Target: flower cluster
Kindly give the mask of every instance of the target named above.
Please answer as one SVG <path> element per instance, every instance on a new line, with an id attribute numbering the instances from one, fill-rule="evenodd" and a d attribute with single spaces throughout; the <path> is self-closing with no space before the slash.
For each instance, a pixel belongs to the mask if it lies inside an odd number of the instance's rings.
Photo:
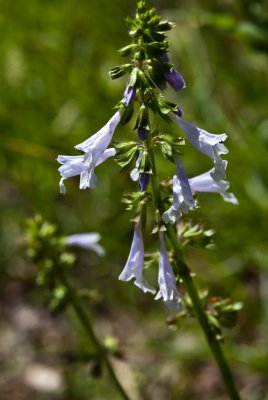
<path id="1" fill-rule="evenodd" d="M 181 296 L 176 286 L 176 281 L 169 259 L 165 245 L 164 236 L 163 232 L 159 232 L 160 248 L 159 265 L 158 280 L 159 290 L 155 297 L 156 300 L 162 298 L 166 306 L 173 312 L 178 312 L 181 307 Z M 133 278 L 135 279 L 134 284 L 145 292 L 150 292 L 155 295 L 156 289 L 147 283 L 143 275 L 144 261 L 144 249 L 141 224 L 140 220 L 135 226 L 133 239 L 128 259 L 124 268 L 119 277 L 119 280 L 128 281 Z"/>

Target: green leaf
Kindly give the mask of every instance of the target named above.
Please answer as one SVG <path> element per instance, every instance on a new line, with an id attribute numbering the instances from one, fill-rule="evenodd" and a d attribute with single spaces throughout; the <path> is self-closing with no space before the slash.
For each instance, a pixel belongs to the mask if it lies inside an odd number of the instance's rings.
<path id="1" fill-rule="evenodd" d="M 138 68 L 134 68 L 132 71 L 132 72 L 129 79 L 128 86 L 133 87 L 135 86 L 138 76 Z"/>
<path id="2" fill-rule="evenodd" d="M 131 119 L 134 112 L 134 106 L 132 103 L 131 105 L 122 107 L 124 108 L 122 113 L 121 116 L 120 124 L 122 125 L 126 125 Z"/>

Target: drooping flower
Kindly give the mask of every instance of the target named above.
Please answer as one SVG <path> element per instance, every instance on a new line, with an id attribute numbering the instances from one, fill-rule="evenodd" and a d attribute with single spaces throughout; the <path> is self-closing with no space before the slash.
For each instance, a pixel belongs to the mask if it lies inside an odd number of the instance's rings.
<path id="1" fill-rule="evenodd" d="M 184 89 L 186 86 L 186 84 L 182 76 L 177 70 L 173 69 L 170 72 L 166 73 L 164 73 L 165 78 L 170 85 L 175 91 L 179 91 L 180 89 Z"/>
<path id="2" fill-rule="evenodd" d="M 100 129 L 97 133 L 93 135 L 83 142 L 75 146 L 76 149 L 82 151 L 86 153 L 89 151 L 93 151 L 94 149 L 98 149 L 102 150 L 102 152 L 107 148 L 112 139 L 113 134 L 120 121 L 121 117 L 121 115 L 119 111 L 117 111 L 113 116 L 106 124 L 103 128 Z"/>
<path id="3" fill-rule="evenodd" d="M 182 213 L 188 213 L 190 207 L 195 207 L 195 201 L 193 197 L 191 189 L 187 175 L 183 165 L 179 158 L 176 157 L 175 161 L 176 165 L 176 173 L 173 177 L 173 204 L 168 210 L 163 213 L 162 217 L 165 223 L 169 223 L 174 224 L 179 217 L 180 217 Z"/>
<path id="4" fill-rule="evenodd" d="M 135 99 L 136 93 L 136 89 L 135 87 L 127 86 L 127 87 L 124 93 L 124 100 L 126 105 L 128 106 L 132 104 Z"/>
<path id="5" fill-rule="evenodd" d="M 142 234 L 141 221 L 138 221 L 135 226 L 133 239 L 128 259 L 126 264 L 124 268 L 119 277 L 119 280 L 125 281 L 129 281 L 133 278 L 135 279 L 134 284 L 145 292 L 150 292 L 154 294 L 157 291 L 147 283 L 143 275 L 144 259 L 144 248 Z"/>
<path id="6" fill-rule="evenodd" d="M 99 256 L 104 256 L 105 252 L 104 248 L 98 243 L 101 237 L 99 233 L 84 233 L 82 234 L 76 234 L 66 237 L 66 244 L 72 246 L 76 246 L 87 249 L 95 251 Z"/>
<path id="7" fill-rule="evenodd" d="M 138 135 L 140 139 L 141 140 L 143 141 L 147 139 L 148 135 L 148 131 L 149 133 L 148 129 L 147 129 L 143 127 L 139 127 L 138 130 Z"/>
<path id="8" fill-rule="evenodd" d="M 169 63 L 169 57 L 167 52 L 163 51 L 163 53 L 162 51 L 159 58 L 161 62 L 167 64 L 165 63 Z"/>
<path id="9" fill-rule="evenodd" d="M 177 110 L 173 111 L 174 114 L 179 117 L 182 117 L 183 113 L 183 111 L 181 107 L 177 107 Z"/>
<path id="10" fill-rule="evenodd" d="M 211 171 L 213 170 L 210 170 L 198 176 L 189 179 L 189 183 L 192 190 L 192 191 L 197 192 L 210 192 L 219 193 L 223 198 L 226 202 L 229 202 L 236 205 L 238 204 L 238 200 L 237 199 L 233 193 L 226 193 L 230 186 L 230 184 L 227 180 L 214 181 L 211 176 Z"/>
<path id="11" fill-rule="evenodd" d="M 166 249 L 165 245 L 164 236 L 164 232 L 159 232 L 160 247 L 159 268 L 158 278 L 159 290 L 155 298 L 155 300 L 162 298 L 166 306 L 173 312 L 179 312 L 181 308 L 181 296 L 176 286 L 176 280 L 169 259 Z"/>
<path id="12" fill-rule="evenodd" d="M 115 155 L 115 148 L 107 149 L 112 139 L 113 133 L 120 121 L 120 113 L 116 112 L 114 115 L 102 129 L 82 143 L 74 147 L 84 152 L 85 156 L 58 156 L 57 161 L 63 165 L 58 169 L 62 177 L 60 181 L 60 189 L 62 193 L 66 192 L 64 184 L 64 180 L 73 176 L 80 175 L 80 189 L 91 188 L 96 187 L 97 179 L 94 170 L 96 166 L 97 166 L 108 158 Z"/>
<path id="13" fill-rule="evenodd" d="M 66 189 L 64 184 L 64 180 L 74 176 L 80 175 L 80 182 L 79 189 L 96 188 L 97 178 L 95 174 L 94 169 L 96 167 L 107 159 L 115 155 L 117 151 L 113 148 L 107 149 L 101 154 L 97 158 L 94 163 L 92 162 L 91 153 L 86 153 L 85 155 L 73 156 L 64 156 L 62 155 L 58 156 L 57 160 L 62 166 L 58 170 L 62 177 L 59 184 L 61 193 L 66 193 Z"/>
<path id="14" fill-rule="evenodd" d="M 180 217 L 183 213 L 187 213 L 190 207 L 195 207 L 195 202 L 192 195 L 192 192 L 204 192 L 219 193 L 225 201 L 237 205 L 238 201 L 234 194 L 226 192 L 230 186 L 229 182 L 225 180 L 215 181 L 211 176 L 212 169 L 198 176 L 188 179 L 182 164 L 180 162 L 180 166 L 173 178 L 173 205 L 168 210 L 163 213 L 162 217 L 165 223 L 169 223 L 174 224 Z"/>
<path id="15" fill-rule="evenodd" d="M 217 135 L 211 134 L 206 131 L 187 122 L 178 116 L 174 115 L 175 121 L 181 128 L 192 145 L 212 159 L 214 163 L 214 168 L 211 172 L 211 175 L 214 180 L 217 181 L 224 179 L 226 172 L 227 165 L 227 161 L 221 159 L 220 155 L 228 153 L 228 149 L 224 146 L 223 142 L 226 140 L 227 136 L 225 133 Z"/>
<path id="16" fill-rule="evenodd" d="M 138 180 L 139 182 L 139 187 L 141 192 L 146 191 L 147 188 L 150 180 L 150 174 L 146 173 L 140 173 L 139 176 Z"/>

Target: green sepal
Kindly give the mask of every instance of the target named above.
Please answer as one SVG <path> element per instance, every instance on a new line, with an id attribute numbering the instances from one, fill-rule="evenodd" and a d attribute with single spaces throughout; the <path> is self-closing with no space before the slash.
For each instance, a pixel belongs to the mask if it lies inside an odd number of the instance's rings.
<path id="1" fill-rule="evenodd" d="M 151 18 L 156 15 L 157 10 L 155 9 L 157 8 L 153 7 L 149 10 L 149 14 L 150 18 Z"/>
<path id="2" fill-rule="evenodd" d="M 139 49 L 139 50 L 135 52 L 134 56 L 134 60 L 137 61 L 144 61 L 146 58 L 146 54 L 144 50 L 145 49 Z"/>
<path id="3" fill-rule="evenodd" d="M 157 15 L 153 16 L 148 22 L 148 25 L 152 27 L 154 27 L 159 26 L 161 19 L 161 17 Z"/>
<path id="4" fill-rule="evenodd" d="M 138 119 L 137 117 L 136 123 L 134 127 L 134 131 L 135 130 L 139 128 L 144 128 L 148 130 L 149 130 L 149 116 L 147 107 L 143 104 L 142 104 L 139 110 Z"/>
<path id="5" fill-rule="evenodd" d="M 127 72 L 131 72 L 132 68 L 133 68 L 131 64 L 123 64 L 125 65 L 118 66 L 111 69 L 110 68 L 109 74 L 113 80 L 121 77 L 127 73 Z"/>
<path id="6" fill-rule="evenodd" d="M 149 85 L 148 79 L 144 72 L 138 69 L 138 74 L 137 78 L 139 81 L 139 85 L 144 92 L 145 90 L 150 88 L 150 83 Z"/>
<path id="7" fill-rule="evenodd" d="M 114 144 L 115 149 L 116 147 L 117 153 L 120 152 L 127 151 L 132 148 L 136 146 L 137 146 L 137 142 L 133 141 L 128 141 L 130 142 L 122 142 Z"/>
<path id="8" fill-rule="evenodd" d="M 142 192 L 138 191 L 139 192 L 125 193 L 123 197 L 122 202 L 126 204 L 126 210 L 134 213 L 134 217 L 133 219 L 137 221 L 137 220 L 142 219 L 143 222 L 145 217 L 144 213 L 146 210 L 146 205 L 150 202 L 152 202 L 152 198 L 150 193 L 146 192 Z"/>
<path id="9" fill-rule="evenodd" d="M 137 81 L 138 75 L 138 70 L 139 72 L 138 68 L 134 68 L 131 73 L 128 83 L 129 88 L 130 87 L 134 87 Z"/>
<path id="10" fill-rule="evenodd" d="M 121 115 L 120 125 L 126 125 L 131 119 L 134 112 L 134 105 L 132 104 L 128 106 L 125 106 L 123 111 Z"/>
<path id="11" fill-rule="evenodd" d="M 147 10 L 146 7 L 146 2 L 144 0 L 140 0 L 139 2 L 138 0 L 137 7 L 138 12 L 142 13 L 146 11 Z"/>
<path id="12" fill-rule="evenodd" d="M 178 233 L 183 247 L 190 246 L 201 247 L 205 247 L 209 249 L 215 248 L 215 245 L 213 241 L 213 236 L 215 232 L 213 229 L 206 230 L 202 224 L 198 224 L 194 225 L 190 222 L 181 222 L 178 227 Z"/>
<path id="13" fill-rule="evenodd" d="M 176 112 L 178 109 L 178 107 L 175 103 L 167 101 L 163 98 L 159 96 L 157 97 L 158 109 L 157 111 L 161 117 L 169 122 L 173 121 L 171 119 L 168 115 L 171 112 Z"/>
<path id="14" fill-rule="evenodd" d="M 148 34 L 153 41 L 160 42 L 164 42 L 166 38 L 165 34 L 159 32 L 153 31 L 153 32 L 150 30 L 145 30 L 145 34 Z"/>
<path id="15" fill-rule="evenodd" d="M 222 326 L 227 328 L 231 328 L 235 326 L 237 321 L 238 311 L 239 311 L 243 308 L 243 304 L 240 302 L 233 303 L 231 299 L 229 298 L 227 299 L 218 299 L 218 301 L 214 301 L 214 311 L 217 318 L 219 322 Z"/>
<path id="16" fill-rule="evenodd" d="M 151 174 L 152 172 L 150 159 L 148 153 L 148 151 L 144 149 L 142 153 L 142 158 L 138 169 L 140 173 L 146 173 Z"/>
<path id="17" fill-rule="evenodd" d="M 119 164 L 121 168 L 121 172 L 125 172 L 133 166 L 133 165 L 136 161 L 138 155 L 139 149 L 136 142 L 128 142 L 125 146 L 119 145 L 115 146 L 116 150 L 117 150 L 115 158 L 115 161 Z"/>
<path id="18" fill-rule="evenodd" d="M 58 285 L 54 290 L 52 295 L 54 296 L 50 302 L 50 308 L 54 313 L 58 313 L 63 312 L 68 305 L 70 299 L 69 294 L 67 290 L 64 286 L 60 285 Z"/>
<path id="19" fill-rule="evenodd" d="M 157 31 L 162 32 L 170 30 L 174 27 L 175 27 L 175 24 L 171 22 L 167 21 L 163 21 L 159 22 L 159 23 L 157 27 Z"/>
<path id="20" fill-rule="evenodd" d="M 165 41 L 160 43 L 156 42 L 152 42 L 145 45 L 146 52 L 150 58 L 159 58 L 161 54 L 165 51 L 167 51 L 169 46 L 167 41 Z M 161 65 L 162 67 L 162 62 Z"/>
<path id="21" fill-rule="evenodd" d="M 172 121 L 168 114 L 169 114 L 170 110 L 164 102 L 163 100 L 158 97 L 156 98 L 151 99 L 151 100 L 148 104 L 148 105 L 152 111 L 156 114 L 159 114 L 162 119 L 166 122 L 168 123 L 172 123 Z"/>
<path id="22" fill-rule="evenodd" d="M 173 163 L 174 163 L 174 155 L 181 155 L 182 153 L 180 149 L 185 143 L 184 139 L 182 138 L 176 138 L 169 135 L 159 135 L 155 141 L 155 145 L 160 145 L 163 156 Z"/>
<path id="23" fill-rule="evenodd" d="M 119 54 L 124 57 L 127 56 L 129 56 L 133 50 L 134 51 L 137 47 L 137 44 L 131 44 L 129 45 L 128 45 L 118 50 Z"/>

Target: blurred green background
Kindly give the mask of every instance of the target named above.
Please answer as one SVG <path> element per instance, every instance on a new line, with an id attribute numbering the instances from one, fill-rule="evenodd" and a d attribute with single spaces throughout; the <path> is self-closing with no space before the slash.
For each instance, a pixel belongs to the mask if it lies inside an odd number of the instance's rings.
<path id="1" fill-rule="evenodd" d="M 76 178 L 67 181 L 67 196 L 59 195 L 57 154 L 75 154 L 73 147 L 102 127 L 113 114 L 113 107 L 121 98 L 126 80 L 110 81 L 108 69 L 122 62 L 116 50 L 129 42 L 124 18 L 134 14 L 136 1 L 82 0 L 32 0 L 11 2 L 2 0 L 0 4 L 0 131 L 0 205 L 1 209 L 0 254 L 0 391 L 2 400 L 60 399 L 73 400 L 119 398 L 108 380 L 94 377 L 93 366 L 85 360 L 77 363 L 61 355 L 68 350 L 82 352 L 88 350 L 88 343 L 71 312 L 63 317 L 51 315 L 46 306 L 46 297 L 34 284 L 35 266 L 27 261 L 24 245 L 25 220 L 37 213 L 56 224 L 62 234 L 99 231 L 108 256 L 101 260 L 93 254 L 81 251 L 75 273 L 76 279 L 96 293 L 96 300 L 88 306 L 95 320 L 95 328 L 100 338 L 116 338 L 124 350 L 124 359 L 115 363 L 118 373 L 134 399 L 173 400 L 226 399 L 218 373 L 196 321 L 187 320 L 177 331 L 166 327 L 167 312 L 162 304 L 145 295 L 131 284 L 119 282 L 117 278 L 128 255 L 133 227 L 121 199 L 124 190 L 136 190 L 128 175 L 120 175 L 118 166 L 111 159 L 97 169 L 98 185 L 96 190 L 79 191 Z M 268 221 L 268 176 L 267 172 L 268 128 L 268 6 L 266 1 L 236 0 L 212 0 L 194 1 L 156 0 L 149 3 L 177 25 L 169 35 L 171 43 L 171 59 L 187 81 L 187 89 L 175 95 L 170 89 L 169 97 L 183 107 L 185 119 L 213 133 L 228 132 L 229 163 L 227 178 L 240 203 L 237 207 L 224 203 L 218 195 L 199 195 L 200 208 L 194 218 L 205 222 L 207 227 L 216 229 L 216 250 L 189 249 L 188 256 L 201 288 L 209 288 L 211 295 L 228 296 L 245 304 L 235 328 L 225 333 L 225 344 L 243 399 L 258 400 L 268 399 Z M 187 146 L 184 158 L 189 177 L 209 169 L 211 161 Z M 118 128 L 118 136 L 133 137 L 131 126 Z M 148 246 L 157 249 L 158 244 L 150 237 Z M 166 160 L 158 168 L 166 171 Z M 181 135 L 177 127 L 168 128 Z"/>

